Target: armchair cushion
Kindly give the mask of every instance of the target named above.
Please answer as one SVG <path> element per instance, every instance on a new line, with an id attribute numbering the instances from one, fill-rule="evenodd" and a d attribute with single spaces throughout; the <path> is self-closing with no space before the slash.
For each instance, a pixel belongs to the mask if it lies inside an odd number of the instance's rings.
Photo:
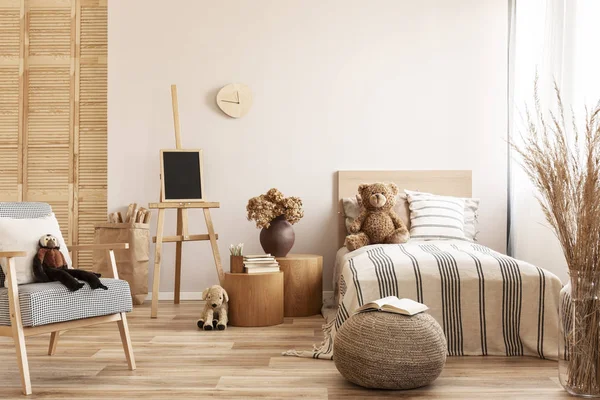
<path id="1" fill-rule="evenodd" d="M 132 301 L 129 286 L 126 281 L 113 279 L 101 278 L 102 282 L 109 290 L 91 290 L 88 284 L 76 292 L 70 292 L 60 282 L 40 283 L 28 284 L 19 286 L 19 296 L 23 325 L 27 327 L 37 326 L 80 319 L 132 311 Z M 8 288 L 0 288 L 0 325 L 10 326 L 8 295 Z"/>
<path id="2" fill-rule="evenodd" d="M 35 281 L 33 270 L 33 260 L 37 253 L 39 240 L 43 235 L 50 234 L 54 236 L 58 239 L 60 245 L 60 249 L 68 266 L 71 267 L 71 260 L 57 220 L 54 214 L 41 218 L 0 218 L 0 250 L 5 251 L 22 250 L 27 252 L 27 256 L 15 258 L 17 284 L 28 284 Z M 7 262 L 3 257 L 0 261 L 4 274 L 6 274 Z M 6 286 L 2 278 L 1 286 Z"/>

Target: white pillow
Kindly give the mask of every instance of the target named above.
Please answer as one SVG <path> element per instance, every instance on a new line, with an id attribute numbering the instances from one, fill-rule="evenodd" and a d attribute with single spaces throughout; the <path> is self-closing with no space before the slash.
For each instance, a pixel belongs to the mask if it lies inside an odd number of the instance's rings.
<path id="1" fill-rule="evenodd" d="M 427 240 L 454 239 L 465 240 L 464 225 L 464 218 L 465 200 L 454 197 L 431 195 L 432 194 L 406 191 L 409 203 L 411 224 L 410 233 L 411 239 Z"/>
<path id="2" fill-rule="evenodd" d="M 470 241 L 477 241 L 477 236 L 479 232 L 477 229 L 478 219 L 478 210 L 480 202 L 480 199 L 476 198 L 460 198 L 465 202 L 464 215 L 464 230 L 465 238 Z M 414 196 L 421 194 L 425 195 L 438 196 L 430 193 L 406 190 L 404 192 L 408 195 L 410 194 Z"/>
<path id="3" fill-rule="evenodd" d="M 69 268 L 73 266 L 56 217 L 54 214 L 43 218 L 25 219 L 0 218 L 0 251 L 27 251 L 27 257 L 18 257 L 14 259 L 16 268 L 17 284 L 27 284 L 35 281 L 33 270 L 33 260 L 37 253 L 39 240 L 43 235 L 50 234 L 54 236 L 58 239 L 60 246 L 60 250 L 63 254 Z M 6 258 L 0 258 L 0 264 L 6 276 L 8 264 Z"/>

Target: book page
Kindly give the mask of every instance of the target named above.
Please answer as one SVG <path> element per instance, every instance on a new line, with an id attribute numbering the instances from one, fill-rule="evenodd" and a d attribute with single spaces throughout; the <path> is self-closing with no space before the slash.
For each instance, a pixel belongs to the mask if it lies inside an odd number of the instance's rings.
<path id="1" fill-rule="evenodd" d="M 393 306 L 396 307 L 396 304 L 401 300 L 394 296 L 389 296 L 384 298 L 376 300 L 372 302 L 370 302 L 375 304 L 380 308 L 385 305 L 388 304 Z"/>
<path id="2" fill-rule="evenodd" d="M 413 315 L 427 310 L 429 308 L 423 304 L 407 298 L 399 299 L 395 296 L 390 296 L 388 297 L 373 301 L 360 308 L 360 310 L 377 309 L 384 311 L 396 312 L 408 315 Z"/>

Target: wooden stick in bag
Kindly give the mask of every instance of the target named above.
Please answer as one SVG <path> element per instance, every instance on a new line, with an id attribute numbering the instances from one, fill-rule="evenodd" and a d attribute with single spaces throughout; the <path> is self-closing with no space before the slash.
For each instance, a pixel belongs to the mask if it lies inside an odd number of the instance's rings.
<path id="1" fill-rule="evenodd" d="M 131 203 L 128 207 L 128 208 L 125 222 L 128 223 L 134 222 L 132 220 L 132 216 L 134 211 L 137 207 L 137 204 L 135 203 Z"/>
<path id="2" fill-rule="evenodd" d="M 138 216 L 136 220 L 137 223 L 143 223 L 145 216 L 148 211 L 148 210 L 142 207 L 139 210 Z"/>
<path id="3" fill-rule="evenodd" d="M 138 216 L 139 211 L 136 207 L 133 212 L 130 221 L 131 224 L 136 223 Z"/>

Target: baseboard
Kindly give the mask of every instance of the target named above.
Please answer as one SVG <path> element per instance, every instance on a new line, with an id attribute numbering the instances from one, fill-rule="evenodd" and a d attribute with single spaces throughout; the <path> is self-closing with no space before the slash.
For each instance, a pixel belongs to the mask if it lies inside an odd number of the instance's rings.
<path id="1" fill-rule="evenodd" d="M 202 300 L 202 292 L 180 292 L 180 300 Z M 174 292 L 159 292 L 159 300 L 172 301 L 174 298 Z M 328 300 L 333 298 L 333 291 L 323 291 L 323 301 L 326 302 Z M 152 293 L 150 292 L 147 296 L 146 300 L 152 300 Z"/>

